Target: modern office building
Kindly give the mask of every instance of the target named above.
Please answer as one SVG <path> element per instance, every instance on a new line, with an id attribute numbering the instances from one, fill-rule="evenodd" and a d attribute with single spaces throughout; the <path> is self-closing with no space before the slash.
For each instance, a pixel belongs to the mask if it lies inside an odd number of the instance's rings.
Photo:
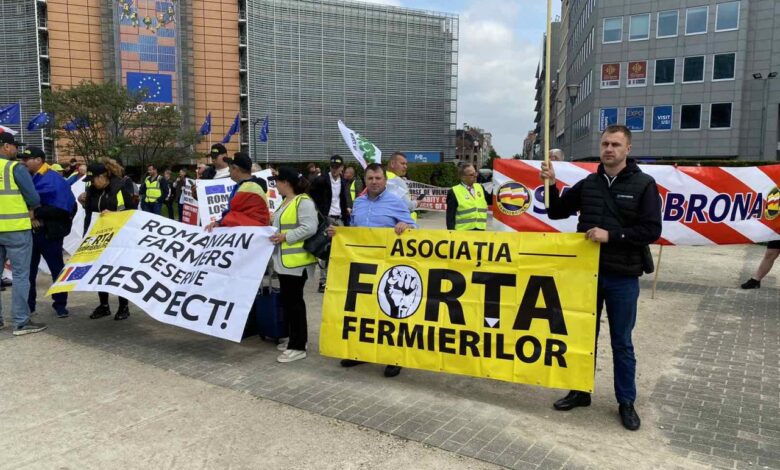
<path id="1" fill-rule="evenodd" d="M 267 153 L 271 161 L 322 161 L 332 154 L 348 152 L 337 126 L 338 119 L 374 143 L 387 154 L 395 150 L 413 150 L 443 152 L 445 160 L 453 160 L 455 156 L 458 38 L 458 17 L 453 15 L 345 0 L 246 0 L 246 86 L 242 85 L 242 114 L 248 118 L 252 152 L 262 161 Z M 265 116 L 269 116 L 270 135 L 267 143 L 257 143 L 256 130 Z"/>
<path id="2" fill-rule="evenodd" d="M 626 124 L 634 133 L 632 154 L 639 158 L 744 159 L 777 160 L 779 153 L 780 87 L 780 3 L 773 0 L 685 0 L 678 2 L 651 2 L 644 0 L 562 0 L 562 12 L 566 24 L 558 68 L 558 94 L 554 144 L 565 150 L 568 158 L 579 159 L 598 156 L 600 130 L 612 123 Z"/>
<path id="3" fill-rule="evenodd" d="M 349 153 L 336 126 L 339 119 L 389 153 L 394 150 L 441 152 L 446 160 L 454 160 L 457 100 L 458 17 L 451 15 L 343 0 L 0 0 L 0 35 L 6 57 L 0 75 L 0 106 L 21 103 L 21 123 L 8 126 L 23 133 L 25 141 L 46 147 L 51 156 L 55 147 L 45 131 L 26 132 L 25 123 L 40 112 L 43 89 L 75 86 L 82 81 L 118 81 L 132 89 L 149 89 L 149 103 L 178 106 L 185 116 L 185 125 L 196 130 L 211 113 L 211 135 L 197 147 L 202 152 L 223 138 L 238 114 L 240 118 L 240 131 L 227 146 L 229 151 L 244 150 L 262 161 L 268 156 L 271 161 L 323 161 L 332 153 Z M 260 122 L 269 116 L 269 142 L 259 142 Z M 70 158 L 60 150 L 57 157 Z"/>

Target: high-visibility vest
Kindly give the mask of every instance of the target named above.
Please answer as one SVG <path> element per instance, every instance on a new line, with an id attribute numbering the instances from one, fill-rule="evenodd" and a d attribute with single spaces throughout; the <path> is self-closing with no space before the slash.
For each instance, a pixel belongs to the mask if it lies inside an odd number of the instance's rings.
<path id="1" fill-rule="evenodd" d="M 487 203 L 484 196 L 484 190 L 480 184 L 476 183 L 473 185 L 474 193 L 473 197 L 463 183 L 452 187 L 453 192 L 456 197 L 458 205 L 455 218 L 455 230 L 486 230 L 487 223 Z"/>
<path id="2" fill-rule="evenodd" d="M 13 175 L 13 169 L 19 163 L 10 161 L 4 158 L 0 158 L 0 232 L 7 232 L 31 230 L 32 226 L 28 208 L 17 183 Z"/>
<path id="3" fill-rule="evenodd" d="M 162 190 L 160 186 L 160 178 L 159 176 L 153 180 L 146 178 L 145 185 L 146 185 L 145 196 L 145 202 L 149 203 L 157 201 L 162 195 Z"/>
<path id="4" fill-rule="evenodd" d="M 386 172 L 388 180 L 393 179 L 399 177 L 398 175 L 391 171 L 387 170 Z M 410 211 L 410 213 L 412 220 L 416 222 L 417 220 L 417 212 L 415 211 Z"/>
<path id="5" fill-rule="evenodd" d="M 354 201 L 356 196 L 356 181 L 355 183 L 354 179 L 350 185 L 350 193 L 351 201 Z"/>
<path id="6" fill-rule="evenodd" d="M 316 257 L 303 249 L 304 240 L 300 240 L 292 244 L 283 241 L 280 249 L 282 265 L 287 268 L 293 268 L 310 265 L 316 263 Z M 303 199 L 311 199 L 305 194 L 301 194 L 296 196 L 290 203 L 282 206 L 280 218 L 280 232 L 284 233 L 300 226 L 298 218 L 298 206 Z"/>

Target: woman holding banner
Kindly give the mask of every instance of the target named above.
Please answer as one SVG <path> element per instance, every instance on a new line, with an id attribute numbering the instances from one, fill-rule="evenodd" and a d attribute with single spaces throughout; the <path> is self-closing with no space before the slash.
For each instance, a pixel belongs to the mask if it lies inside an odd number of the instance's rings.
<path id="1" fill-rule="evenodd" d="M 282 364 L 306 358 L 307 329 L 306 306 L 303 295 L 304 284 L 308 278 L 314 275 L 315 257 L 303 249 L 304 241 L 316 234 L 318 223 L 317 211 L 313 202 L 306 193 L 309 185 L 309 181 L 294 168 L 283 167 L 278 170 L 277 176 L 272 177 L 276 182 L 277 189 L 284 199 L 279 209 L 274 213 L 272 225 L 280 230 L 269 239 L 277 246 L 272 256 L 274 271 L 278 273 L 280 285 L 280 302 L 289 326 L 289 342 L 278 345 L 282 353 L 276 360 Z"/>
<path id="2" fill-rule="evenodd" d="M 124 177 L 124 170 L 121 165 L 112 159 L 105 159 L 103 163 L 93 163 L 89 165 L 85 182 L 90 183 L 85 193 L 79 196 L 79 201 L 85 209 L 88 217 L 94 212 L 101 213 L 135 209 L 134 197 L 135 190 L 133 181 L 128 177 Z M 97 319 L 111 314 L 108 299 L 108 292 L 99 292 L 99 305 L 88 318 Z M 123 320 L 129 317 L 128 299 L 119 296 L 119 308 L 115 315 L 114 320 Z"/>

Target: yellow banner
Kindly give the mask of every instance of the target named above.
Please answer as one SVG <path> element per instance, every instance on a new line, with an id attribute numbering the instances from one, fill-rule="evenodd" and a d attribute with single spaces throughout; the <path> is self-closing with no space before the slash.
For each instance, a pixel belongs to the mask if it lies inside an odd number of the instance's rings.
<path id="1" fill-rule="evenodd" d="M 461 232 L 438 230 L 409 230 L 399 237 L 390 229 L 338 228 L 333 241 L 324 303 L 320 342 L 321 355 L 566 389 L 589 391 L 593 390 L 597 278 L 599 247 L 581 234 L 549 233 Z"/>

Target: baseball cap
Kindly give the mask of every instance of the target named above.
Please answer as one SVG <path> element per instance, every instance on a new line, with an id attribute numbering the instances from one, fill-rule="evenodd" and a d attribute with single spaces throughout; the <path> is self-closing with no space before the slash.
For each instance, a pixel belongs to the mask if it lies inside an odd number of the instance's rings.
<path id="1" fill-rule="evenodd" d="M 211 149 L 210 154 L 215 157 L 218 155 L 227 154 L 227 150 L 224 145 L 221 144 L 221 143 L 217 143 L 212 145 Z"/>
<path id="2" fill-rule="evenodd" d="M 0 144 L 10 144 L 19 147 L 25 146 L 26 144 L 15 140 L 15 136 L 8 132 L 0 132 Z"/>
<path id="3" fill-rule="evenodd" d="M 236 152 L 232 158 L 224 158 L 225 162 L 231 165 L 234 165 L 246 171 L 251 172 L 252 165 L 252 161 L 246 153 L 242 152 Z"/>
<path id="4" fill-rule="evenodd" d="M 50 166 L 50 168 L 54 171 L 64 171 L 63 167 L 58 163 L 55 163 Z"/>
<path id="5" fill-rule="evenodd" d="M 278 169 L 277 175 L 273 176 L 268 179 L 278 181 L 285 181 L 292 184 L 296 184 L 302 176 L 300 172 L 295 168 L 283 166 Z"/>
<path id="6" fill-rule="evenodd" d="M 340 166 L 344 164 L 343 158 L 339 155 L 333 155 L 330 159 L 330 166 L 332 167 L 336 167 Z"/>
<path id="7" fill-rule="evenodd" d="M 88 165 L 87 172 L 86 176 L 84 180 L 86 182 L 90 182 L 96 177 L 102 174 L 106 174 L 108 171 L 104 164 L 98 163 L 93 163 Z"/>
<path id="8" fill-rule="evenodd" d="M 45 160 L 46 156 L 44 151 L 38 147 L 33 146 L 29 146 L 23 151 L 19 157 L 21 159 L 40 158 Z"/>

